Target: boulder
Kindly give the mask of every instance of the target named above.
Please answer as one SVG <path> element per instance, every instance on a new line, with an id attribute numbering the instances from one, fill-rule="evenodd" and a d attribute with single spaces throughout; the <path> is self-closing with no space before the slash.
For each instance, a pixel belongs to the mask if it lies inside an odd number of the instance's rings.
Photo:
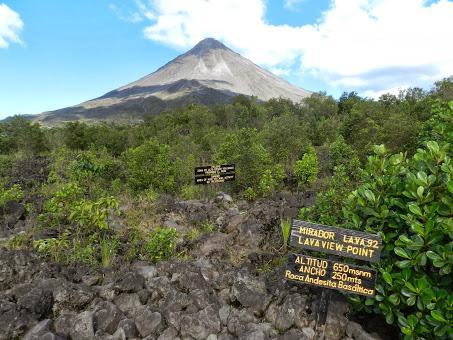
<path id="1" fill-rule="evenodd" d="M 310 340 L 314 338 L 314 332 L 312 329 L 313 333 L 313 336 L 309 337 L 308 337 L 300 330 L 294 328 L 289 330 L 286 333 L 279 335 L 277 339 L 280 340 Z"/>
<path id="2" fill-rule="evenodd" d="M 58 316 L 54 321 L 54 328 L 56 333 L 62 336 L 66 337 L 70 334 L 73 323 L 74 325 L 74 320 L 77 314 L 73 313 L 63 313 Z"/>
<path id="3" fill-rule="evenodd" d="M 23 309 L 19 306 L 12 302 L 5 300 L 0 299 L 0 340 L 6 340 L 20 338 L 24 334 L 26 330 L 30 329 L 35 323 L 36 325 L 36 320 L 31 313 Z"/>
<path id="4" fill-rule="evenodd" d="M 271 298 L 267 293 L 266 287 L 264 281 L 253 277 L 249 273 L 243 272 L 239 272 L 235 278 L 232 286 L 230 292 L 230 300 L 239 302 L 243 306 L 250 309 L 255 315 L 260 316 L 265 310 L 270 302 Z"/>
<path id="5" fill-rule="evenodd" d="M 145 281 L 144 277 L 138 273 L 136 272 L 128 272 L 126 273 L 121 275 L 121 276 L 115 283 L 114 288 L 120 292 L 137 292 L 143 289 Z"/>
<path id="6" fill-rule="evenodd" d="M 255 246 L 256 248 L 260 245 L 263 240 L 265 236 L 263 230 L 263 226 L 256 221 L 256 220 L 252 218 L 247 220 L 244 222 L 238 225 L 237 229 L 238 229 L 239 233 L 237 237 L 237 241 L 239 245 L 251 247 Z"/>
<path id="7" fill-rule="evenodd" d="M 249 331 L 250 329 L 250 325 L 260 322 L 252 313 L 245 309 L 240 310 L 232 309 L 228 318 L 227 327 L 228 331 L 233 335 L 237 337 Z"/>
<path id="8" fill-rule="evenodd" d="M 140 299 L 137 293 L 127 294 L 129 293 L 122 293 L 113 300 L 115 304 L 123 313 L 127 313 L 129 315 L 134 316 L 137 310 L 141 308 L 142 306 Z"/>
<path id="9" fill-rule="evenodd" d="M 84 340 L 88 340 L 93 339 L 95 334 L 93 324 L 93 316 L 91 311 L 85 311 L 75 316 L 73 325 L 70 331 L 70 335 L 72 339 Z"/>
<path id="10" fill-rule="evenodd" d="M 80 311 L 92 301 L 94 297 L 94 293 L 91 287 L 89 287 L 84 284 L 76 284 L 60 279 L 48 279 L 41 282 L 40 286 L 52 291 L 54 303 L 53 306 L 53 312 L 58 315 L 63 312 L 72 311 Z"/>
<path id="11" fill-rule="evenodd" d="M 44 334 L 50 332 L 52 326 L 52 322 L 50 319 L 47 319 L 43 320 L 37 324 L 26 333 L 23 339 L 24 340 L 40 340 Z"/>
<path id="12" fill-rule="evenodd" d="M 277 305 L 277 303 L 272 303 L 267 310 L 265 315 L 267 320 L 272 323 L 274 327 L 280 331 L 285 331 L 292 327 L 296 322 L 300 325 L 306 325 L 300 320 L 304 319 L 308 319 L 305 313 L 306 303 L 306 297 L 296 293 L 287 295 L 281 305 Z"/>
<path id="13" fill-rule="evenodd" d="M 151 265 L 142 265 L 144 266 L 139 266 L 137 269 L 137 271 L 140 275 L 144 277 L 145 280 L 151 279 L 155 277 L 156 277 L 158 272 L 156 267 Z"/>
<path id="14" fill-rule="evenodd" d="M 149 308 L 144 308 L 141 313 L 136 316 L 135 321 L 136 326 L 141 336 L 144 337 L 148 336 L 152 334 L 157 330 L 158 330 L 162 323 L 162 317 L 160 313 L 151 311 Z"/>
<path id="15" fill-rule="evenodd" d="M 180 329 L 182 337 L 186 337 L 190 336 L 198 340 L 205 339 L 211 334 L 216 334 L 221 331 L 220 320 L 217 311 L 211 306 L 209 306 L 204 309 L 196 313 L 182 316 L 180 322 Z"/>
<path id="16" fill-rule="evenodd" d="M 162 333 L 158 338 L 157 340 L 173 340 L 180 339 L 176 336 L 178 335 L 178 330 L 175 328 L 171 326 L 172 327 L 169 327 L 164 331 Z"/>
<path id="17" fill-rule="evenodd" d="M 44 290 L 38 287 L 37 287 L 30 290 L 23 295 L 17 297 L 17 304 L 22 307 L 34 314 L 39 318 L 48 314 L 52 309 L 53 301 L 53 297 L 51 292 L 47 290 Z"/>
<path id="18" fill-rule="evenodd" d="M 120 310 L 119 310 L 117 306 L 110 302 L 106 301 L 102 301 L 102 302 L 96 305 L 93 314 L 93 319 L 94 327 L 95 331 L 100 330 L 107 333 L 112 334 L 116 331 L 119 321 L 124 317 Z"/>
<path id="19" fill-rule="evenodd" d="M 125 318 L 120 321 L 118 325 L 118 329 L 122 329 L 124 331 L 126 338 L 136 338 L 138 335 L 138 331 L 137 329 L 134 321 L 130 319 Z"/>
<path id="20" fill-rule="evenodd" d="M 231 233 L 237 230 L 238 230 L 238 226 L 246 221 L 247 217 L 246 215 L 242 214 L 238 214 L 231 217 L 228 224 L 225 229 L 225 230 L 227 233 Z"/>

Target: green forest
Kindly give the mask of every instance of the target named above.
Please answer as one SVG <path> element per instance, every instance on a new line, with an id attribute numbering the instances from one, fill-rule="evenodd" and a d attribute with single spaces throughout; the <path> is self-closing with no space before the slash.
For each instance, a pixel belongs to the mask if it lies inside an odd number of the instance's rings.
<path id="1" fill-rule="evenodd" d="M 349 297 L 357 311 L 381 314 L 389 324 L 396 325 L 406 339 L 451 339 L 453 318 L 452 270 L 453 260 L 453 166 L 451 162 L 453 138 L 453 76 L 436 82 L 430 90 L 415 88 L 400 91 L 397 95 L 387 94 L 375 99 L 361 97 L 355 92 L 344 93 L 338 100 L 324 93 L 315 93 L 299 104 L 280 98 L 265 102 L 239 95 L 230 103 L 213 107 L 191 104 L 183 108 L 143 118 L 142 122 L 129 124 L 69 122 L 57 127 L 44 127 L 18 116 L 0 123 L 0 208 L 2 212 L 12 200 L 24 205 L 31 228 L 3 242 L 3 246 L 11 248 L 32 248 L 46 258 L 61 263 L 82 262 L 94 267 L 107 267 L 118 261 L 127 263 L 137 258 L 155 262 L 184 255 L 177 251 L 175 229 L 158 226 L 148 229 L 139 227 L 141 221 L 146 220 L 153 224 L 154 202 L 162 197 L 171 196 L 181 200 L 203 199 L 214 196 L 219 187 L 194 186 L 194 167 L 215 164 L 236 164 L 236 180 L 221 185 L 221 190 L 239 200 L 254 201 L 273 197 L 278 192 L 310 192 L 315 194 L 314 204 L 301 209 L 295 218 L 379 234 L 384 242 L 380 262 L 371 265 L 378 270 L 377 295 L 373 298 Z M 123 205 L 132 207 L 122 219 L 128 228 L 118 229 L 114 227 Z M 195 238 L 214 229 L 211 223 L 203 223 L 189 237 Z"/>

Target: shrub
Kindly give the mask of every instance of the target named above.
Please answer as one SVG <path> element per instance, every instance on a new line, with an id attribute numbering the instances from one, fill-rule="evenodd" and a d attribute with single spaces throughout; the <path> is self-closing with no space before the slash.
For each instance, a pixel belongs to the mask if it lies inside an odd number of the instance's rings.
<path id="1" fill-rule="evenodd" d="M 295 169 L 295 173 L 299 186 L 302 186 L 308 183 L 313 183 L 317 178 L 319 171 L 319 165 L 317 156 L 315 151 L 313 147 L 310 147 L 307 152 L 303 156 L 301 160 L 296 161 Z"/>
<path id="2" fill-rule="evenodd" d="M 65 231 L 60 237 L 56 238 L 52 238 L 37 240 L 33 241 L 33 245 L 36 250 L 42 254 L 51 258 L 55 261 L 61 261 L 65 259 L 66 252 L 69 247 L 69 239 L 68 241 L 69 233 Z"/>
<path id="3" fill-rule="evenodd" d="M 4 206 L 7 202 L 12 200 L 16 201 L 20 201 L 23 197 L 23 192 L 20 185 L 16 184 L 13 184 L 9 189 L 5 189 L 2 187 L 0 187 L 0 206 Z"/>
<path id="4" fill-rule="evenodd" d="M 453 191 L 452 178 L 453 170 L 449 153 L 450 144 L 439 145 L 432 141 L 427 143 L 425 149 L 419 149 L 410 160 L 402 153 L 389 156 L 383 146 L 375 147 L 375 155 L 369 157 L 364 174 L 364 182 L 349 198 L 344 210 L 345 215 L 355 228 L 379 233 L 383 240 L 383 248 L 380 262 L 375 265 L 379 273 L 376 286 L 377 296 L 365 300 L 365 305 L 384 314 L 388 323 L 397 323 L 406 339 L 429 338 L 446 339 L 452 336 L 453 310 L 452 279 L 451 272 L 453 261 L 453 222 L 452 218 L 453 204 L 451 197 Z"/>
<path id="5" fill-rule="evenodd" d="M 273 177 L 271 170 L 267 169 L 266 169 L 263 174 L 260 180 L 259 185 L 259 191 L 262 196 L 266 196 L 272 193 L 275 189 L 277 185 L 277 182 Z"/>
<path id="6" fill-rule="evenodd" d="M 118 201 L 113 197 L 102 197 L 95 201 L 87 200 L 82 200 L 74 203 L 70 208 L 69 220 L 75 223 L 82 228 L 86 230 L 105 230 L 109 229 L 108 218 L 110 211 L 118 211 Z"/>
<path id="7" fill-rule="evenodd" d="M 236 181 L 230 182 L 231 186 L 238 191 L 244 190 L 246 188 L 250 187 L 256 192 L 259 188 L 260 181 L 265 170 L 270 168 L 270 157 L 268 152 L 259 141 L 258 133 L 256 129 L 251 129 L 243 128 L 238 132 L 227 136 L 226 141 L 220 146 L 215 160 L 217 164 L 235 163 L 236 167 Z"/>
<path id="8" fill-rule="evenodd" d="M 139 191 L 151 188 L 158 191 L 171 193 L 175 191 L 175 186 L 176 176 L 174 162 L 170 156 L 170 146 L 159 143 L 156 139 L 151 139 L 136 148 L 128 149 L 124 155 L 125 160 L 127 167 L 127 180 L 130 187 L 135 191 Z"/>
<path id="9" fill-rule="evenodd" d="M 244 198 L 248 201 L 253 201 L 257 198 L 257 194 L 253 188 L 249 187 L 244 191 Z"/>
<path id="10" fill-rule="evenodd" d="M 115 258 L 118 246 L 119 246 L 119 241 L 115 238 L 105 238 L 101 240 L 100 244 L 100 248 L 101 262 L 104 268 L 105 267 L 109 267 L 113 262 Z"/>
<path id="11" fill-rule="evenodd" d="M 356 178 L 358 170 L 360 167 L 360 162 L 358 157 L 354 149 L 350 145 L 345 142 L 343 137 L 340 134 L 339 137 L 331 144 L 329 148 L 330 164 L 330 170 L 334 170 L 338 166 L 344 166 L 346 174 L 352 178 Z"/>
<path id="12" fill-rule="evenodd" d="M 176 229 L 172 228 L 162 228 L 158 227 L 149 234 L 148 240 L 145 244 L 145 251 L 147 256 L 152 262 L 156 262 L 168 259 L 174 255 L 176 245 L 176 241 L 178 236 Z"/>
<path id="13" fill-rule="evenodd" d="M 328 225 L 337 225 L 343 222 L 342 210 L 344 203 L 354 186 L 346 172 L 345 167 L 342 165 L 335 167 L 333 176 L 330 178 L 326 189 L 316 195 L 315 204 L 309 208 L 302 207 L 300 211 L 298 218 Z"/>

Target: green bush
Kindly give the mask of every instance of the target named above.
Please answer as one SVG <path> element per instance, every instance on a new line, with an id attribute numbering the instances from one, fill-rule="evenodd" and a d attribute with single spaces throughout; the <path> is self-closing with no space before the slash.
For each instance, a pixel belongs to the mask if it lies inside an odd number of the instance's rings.
<path id="1" fill-rule="evenodd" d="M 104 268 L 110 267 L 114 260 L 116 255 L 117 249 L 119 245 L 119 240 L 113 237 L 109 237 L 111 238 L 105 238 L 100 241 L 100 250 L 101 262 Z"/>
<path id="2" fill-rule="evenodd" d="M 249 187 L 244 191 L 244 198 L 248 201 L 253 201 L 257 198 L 257 194 L 255 190 L 253 188 Z"/>
<path id="3" fill-rule="evenodd" d="M 176 246 L 176 242 L 178 235 L 176 229 L 172 228 L 164 228 L 158 227 L 150 233 L 147 241 L 145 244 L 145 249 L 146 255 L 151 262 L 156 262 L 168 259 L 173 256 Z"/>
<path id="4" fill-rule="evenodd" d="M 33 245 L 36 250 L 40 253 L 51 258 L 55 261 L 64 261 L 67 251 L 69 247 L 70 243 L 68 239 L 69 235 L 69 232 L 65 232 L 58 238 L 54 238 L 42 239 L 33 241 Z"/>
<path id="5" fill-rule="evenodd" d="M 354 149 L 350 145 L 345 142 L 343 137 L 341 135 L 329 146 L 330 166 L 330 170 L 334 170 L 337 166 L 344 166 L 347 175 L 354 179 L 357 177 L 360 166 L 360 162 L 358 157 Z"/>
<path id="6" fill-rule="evenodd" d="M 303 156 L 301 160 L 296 161 L 295 168 L 295 173 L 299 186 L 302 186 L 315 181 L 319 172 L 319 164 L 317 156 L 315 151 L 313 147 L 309 147 L 307 152 Z"/>
<path id="7" fill-rule="evenodd" d="M 265 170 L 270 168 L 270 157 L 268 152 L 261 143 L 256 129 L 250 129 L 244 128 L 235 133 L 229 135 L 224 143 L 220 147 L 216 156 L 216 164 L 227 164 L 234 163 L 236 166 L 236 181 L 230 182 L 231 186 L 237 191 L 242 191 L 250 186 L 256 193 L 259 189 L 259 184 Z"/>
<path id="8" fill-rule="evenodd" d="M 259 185 L 259 191 L 262 196 L 267 196 L 271 194 L 275 190 L 277 185 L 277 181 L 274 178 L 270 169 L 266 169 L 263 174 L 260 180 Z"/>
<path id="9" fill-rule="evenodd" d="M 375 266 L 379 272 L 376 288 L 377 296 L 365 300 L 365 305 L 384 314 L 388 323 L 397 323 L 406 339 L 416 339 L 429 338 L 444 339 L 453 337 L 453 296 L 452 292 L 453 282 L 451 272 L 453 261 L 453 203 L 451 199 L 453 192 L 451 150 L 449 143 L 439 146 L 437 142 L 430 141 L 426 143 L 426 148 L 418 150 L 410 160 L 402 153 L 389 156 L 383 146 L 375 146 L 375 155 L 369 157 L 364 174 L 364 183 L 349 197 L 344 210 L 345 215 L 355 228 L 381 234 L 383 241 L 383 248 L 380 262 Z"/>
<path id="10" fill-rule="evenodd" d="M 316 196 L 315 202 L 313 206 L 309 208 L 301 207 L 298 218 L 328 225 L 340 225 L 343 221 L 342 210 L 344 203 L 354 186 L 346 172 L 344 165 L 339 165 L 334 170 L 334 174 L 329 180 L 327 187 L 324 191 L 318 193 Z"/>
<path id="11" fill-rule="evenodd" d="M 175 189 L 176 178 L 175 163 L 170 154 L 170 148 L 168 145 L 159 143 L 156 139 L 151 139 L 136 148 L 128 149 L 124 155 L 124 157 L 127 167 L 127 179 L 128 183 L 133 190 L 138 191 L 144 190 L 150 188 L 162 192 L 173 193 Z"/>
<path id="12" fill-rule="evenodd" d="M 2 185 L 0 188 L 0 206 L 4 206 L 7 202 L 12 200 L 16 201 L 20 201 L 23 197 L 24 195 L 20 185 L 16 184 L 14 184 L 8 189 L 4 189 Z"/>
<path id="13" fill-rule="evenodd" d="M 96 231 L 109 229 L 108 219 L 109 215 L 109 212 L 118 212 L 118 201 L 113 197 L 102 197 L 96 201 L 86 200 L 82 200 L 74 203 L 70 208 L 69 220 L 83 229 Z"/>

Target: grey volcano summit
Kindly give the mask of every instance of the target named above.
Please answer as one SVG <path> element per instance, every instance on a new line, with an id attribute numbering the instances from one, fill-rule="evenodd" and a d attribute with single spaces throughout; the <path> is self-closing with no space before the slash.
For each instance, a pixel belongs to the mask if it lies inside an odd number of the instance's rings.
<path id="1" fill-rule="evenodd" d="M 136 119 L 145 115 L 154 114 L 191 103 L 198 103 L 209 105 L 228 102 L 237 95 L 255 96 L 260 100 L 282 97 L 297 102 L 310 95 L 309 91 L 296 87 L 243 57 L 215 39 L 208 38 L 201 41 L 190 50 L 174 59 L 154 72 L 138 80 L 107 93 L 101 97 L 84 102 L 78 105 L 54 111 L 46 112 L 36 117 L 34 121 L 40 121 L 45 124 L 75 120 L 99 120 Z"/>

